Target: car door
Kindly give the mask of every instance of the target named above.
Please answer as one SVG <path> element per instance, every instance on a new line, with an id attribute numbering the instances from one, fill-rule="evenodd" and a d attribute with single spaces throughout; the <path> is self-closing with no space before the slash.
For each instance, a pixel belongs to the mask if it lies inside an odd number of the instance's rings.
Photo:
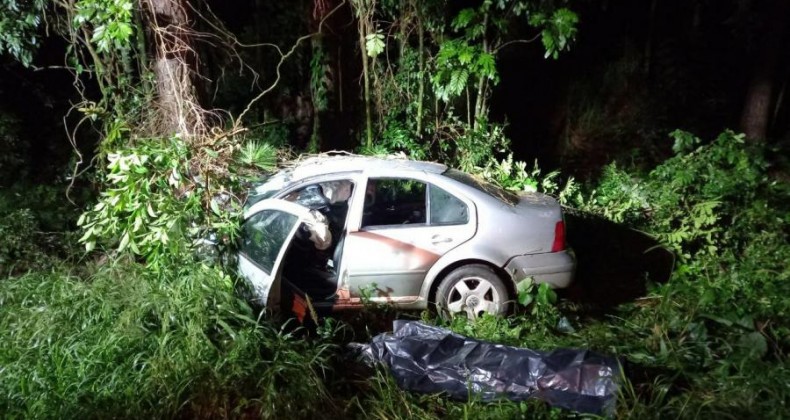
<path id="1" fill-rule="evenodd" d="M 253 301 L 261 305 L 273 309 L 279 307 L 279 276 L 284 255 L 293 238 L 296 231 L 308 210 L 297 204 L 277 199 L 269 199 L 258 202 L 245 212 L 244 222 L 242 223 L 238 263 L 238 270 L 242 277 L 248 281 L 252 287 Z"/>
<path id="2" fill-rule="evenodd" d="M 363 208 L 354 210 L 362 212 L 356 230 L 350 224 L 343 255 L 343 278 L 347 285 L 351 301 L 365 297 L 374 302 L 409 303 L 418 300 L 426 273 L 441 256 L 471 238 L 477 229 L 473 204 L 424 179 L 400 177 L 370 177 L 367 181 Z"/>

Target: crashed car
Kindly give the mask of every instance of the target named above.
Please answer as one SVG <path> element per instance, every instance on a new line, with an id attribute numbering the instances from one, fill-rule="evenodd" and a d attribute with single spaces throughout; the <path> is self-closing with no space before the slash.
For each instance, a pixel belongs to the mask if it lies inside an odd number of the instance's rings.
<path id="1" fill-rule="evenodd" d="M 517 282 L 528 280 L 562 289 L 571 283 L 575 266 L 573 254 L 565 245 L 565 228 L 561 207 L 554 198 L 534 192 L 512 193 L 442 164 L 391 158 L 379 158 L 348 155 L 328 156 L 323 155 L 302 160 L 271 175 L 251 193 L 245 210 L 238 256 L 238 271 L 251 285 L 254 300 L 265 307 L 290 309 L 303 316 L 306 301 L 315 309 L 336 310 L 359 308 L 368 303 L 393 304 L 405 309 L 426 309 L 429 305 L 473 318 L 485 313 L 506 315 L 516 297 Z"/>

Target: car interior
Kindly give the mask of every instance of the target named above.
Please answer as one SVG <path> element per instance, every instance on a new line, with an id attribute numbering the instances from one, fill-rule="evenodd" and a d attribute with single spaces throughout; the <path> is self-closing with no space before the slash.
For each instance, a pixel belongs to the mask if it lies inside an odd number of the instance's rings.
<path id="1" fill-rule="evenodd" d="M 284 258 L 282 276 L 284 293 L 296 292 L 310 297 L 311 301 L 318 304 L 331 303 L 335 300 L 338 282 L 338 274 L 345 236 L 345 226 L 353 184 L 350 180 L 331 181 L 309 185 L 292 192 L 283 198 L 288 201 L 292 201 L 312 210 L 317 210 L 326 217 L 332 237 L 331 245 L 326 250 L 317 250 L 310 238 L 310 228 L 305 223 L 301 224 Z M 338 189 L 344 192 L 338 195 Z"/>

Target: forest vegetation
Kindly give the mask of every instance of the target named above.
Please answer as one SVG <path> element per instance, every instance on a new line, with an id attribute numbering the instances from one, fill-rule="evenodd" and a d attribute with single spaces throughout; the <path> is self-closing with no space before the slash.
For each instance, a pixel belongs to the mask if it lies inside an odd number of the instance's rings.
<path id="1" fill-rule="evenodd" d="M 790 185 L 788 181 L 790 55 L 786 49 L 790 8 L 784 0 L 291 0 L 287 1 L 149 0 L 0 0 L 0 413 L 9 418 L 511 418 L 583 417 L 536 401 L 459 401 L 402 391 L 384 368 L 368 372 L 346 357 L 345 346 L 388 330 L 394 318 L 422 319 L 474 338 L 540 350 L 586 348 L 617 357 L 624 365 L 615 418 L 787 418 L 790 413 Z M 453 319 L 375 306 L 303 326 L 286 314 L 267 314 L 244 300 L 244 285 L 222 261 L 201 258 L 196 243 L 208 234 L 217 235 L 222 253 L 232 253 L 248 188 L 280 165 L 303 154 L 336 150 L 436 161 L 475 174 L 513 191 L 538 191 L 555 196 L 566 208 L 569 242 L 580 262 L 575 286 L 558 294 L 545 287 L 529 289 L 514 316 Z"/>

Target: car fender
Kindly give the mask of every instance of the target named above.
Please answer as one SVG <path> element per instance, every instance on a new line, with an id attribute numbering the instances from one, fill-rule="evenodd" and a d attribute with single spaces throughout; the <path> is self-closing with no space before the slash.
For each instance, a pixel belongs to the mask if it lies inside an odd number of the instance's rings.
<path id="1" fill-rule="evenodd" d="M 446 268 L 459 262 L 466 261 L 470 263 L 481 262 L 500 268 L 504 266 L 511 257 L 504 254 L 492 247 L 477 243 L 477 241 L 471 240 L 450 251 L 437 260 L 431 268 L 427 271 L 420 293 L 420 299 L 427 301 L 434 286 L 443 279 L 441 275 Z M 513 281 L 509 277 L 502 280 L 505 281 Z"/>

